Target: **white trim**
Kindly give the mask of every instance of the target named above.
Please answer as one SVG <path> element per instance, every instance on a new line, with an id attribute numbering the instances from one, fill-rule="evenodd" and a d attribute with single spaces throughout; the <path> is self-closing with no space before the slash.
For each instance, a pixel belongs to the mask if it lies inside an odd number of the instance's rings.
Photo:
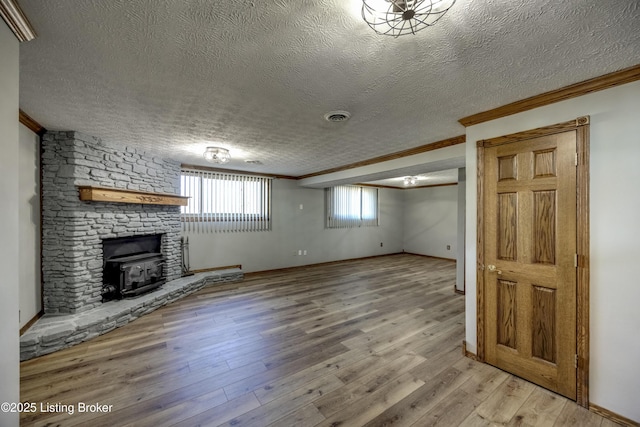
<path id="1" fill-rule="evenodd" d="M 36 38 L 36 34 L 31 24 L 20 7 L 15 0 L 0 0 L 0 15 L 4 20 L 20 42 L 30 41 Z"/>

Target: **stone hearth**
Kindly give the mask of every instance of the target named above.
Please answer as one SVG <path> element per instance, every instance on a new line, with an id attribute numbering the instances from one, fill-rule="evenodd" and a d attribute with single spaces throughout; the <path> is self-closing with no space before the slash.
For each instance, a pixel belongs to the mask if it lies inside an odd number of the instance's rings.
<path id="1" fill-rule="evenodd" d="M 46 315 L 35 323 L 20 339 L 20 357 L 22 361 L 57 351 L 91 339 L 124 325 L 160 307 L 190 294 L 206 286 L 224 282 L 233 282 L 242 280 L 243 274 L 239 268 L 229 269 L 196 274 L 192 276 L 183 277 L 164 284 L 160 289 L 134 298 L 116 301 L 110 301 L 102 304 L 97 308 L 79 313 L 60 315 Z"/>

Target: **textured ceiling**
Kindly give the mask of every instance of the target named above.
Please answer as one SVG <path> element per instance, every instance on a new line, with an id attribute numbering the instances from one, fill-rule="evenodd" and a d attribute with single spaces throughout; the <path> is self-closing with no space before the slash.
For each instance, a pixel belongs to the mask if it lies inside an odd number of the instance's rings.
<path id="1" fill-rule="evenodd" d="M 137 146 L 152 153 L 191 164 L 207 165 L 201 155 L 208 144 L 229 148 L 233 159 L 226 168 L 298 176 L 397 152 L 464 133 L 459 118 L 640 63 L 640 2 L 633 0 L 459 0 L 437 25 L 411 36 L 396 38 L 376 35 L 359 17 L 360 0 L 163 0 L 19 0 L 39 37 L 20 46 L 20 107 L 49 130 L 78 130 L 101 138 L 108 144 Z M 326 111 L 347 109 L 353 116 L 348 122 L 330 123 L 322 119 Z M 260 160 L 262 165 L 247 164 L 244 160 Z"/>

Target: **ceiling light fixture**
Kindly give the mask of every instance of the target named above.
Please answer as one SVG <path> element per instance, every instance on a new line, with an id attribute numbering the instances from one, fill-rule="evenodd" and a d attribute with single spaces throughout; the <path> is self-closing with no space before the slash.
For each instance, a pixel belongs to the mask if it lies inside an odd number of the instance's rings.
<path id="1" fill-rule="evenodd" d="M 414 176 L 409 176 L 411 177 L 405 177 L 404 180 L 404 184 L 405 186 L 416 185 L 418 180 L 418 177 Z"/>
<path id="2" fill-rule="evenodd" d="M 383 35 L 390 35 L 396 37 L 407 34 L 413 34 L 427 27 L 434 25 L 454 4 L 456 0 L 363 0 L 362 12 L 362 16 L 365 21 L 376 33 Z"/>
<path id="3" fill-rule="evenodd" d="M 207 147 L 203 155 L 206 160 L 213 163 L 221 163 L 221 164 L 229 162 L 230 158 L 230 154 L 228 150 L 223 148 L 215 147 Z"/>

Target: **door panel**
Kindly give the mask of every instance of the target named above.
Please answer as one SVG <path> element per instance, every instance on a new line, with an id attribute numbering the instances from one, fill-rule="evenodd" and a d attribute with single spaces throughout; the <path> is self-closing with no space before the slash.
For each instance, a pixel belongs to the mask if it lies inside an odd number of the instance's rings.
<path id="1" fill-rule="evenodd" d="M 556 240 L 555 236 L 556 224 L 556 190 L 538 191 L 533 192 L 533 199 L 534 203 L 533 210 L 533 233 L 534 257 L 533 262 L 543 264 L 555 264 L 555 254 Z"/>
<path id="2" fill-rule="evenodd" d="M 535 285 L 532 288 L 533 292 L 532 341 L 532 356 L 545 360 L 552 363 L 556 363 L 555 321 L 556 291 L 557 290 Z"/>
<path id="3" fill-rule="evenodd" d="M 485 310 L 486 327 L 485 336 L 487 362 L 571 398 L 576 399 L 576 271 L 574 260 L 576 249 L 576 131 L 560 133 L 486 148 L 484 155 L 485 268 L 484 277 L 486 299 Z"/>
<path id="4" fill-rule="evenodd" d="M 517 193 L 503 193 L 498 195 L 498 223 L 497 227 L 498 245 L 497 257 L 501 260 L 513 261 L 517 259 L 517 203 L 518 197 Z"/>
<path id="5" fill-rule="evenodd" d="M 517 283 L 512 281 L 498 280 L 497 282 L 498 302 L 497 307 L 498 311 L 497 328 L 498 344 L 514 349 L 516 349 L 517 311 L 517 302 L 516 293 Z"/>

